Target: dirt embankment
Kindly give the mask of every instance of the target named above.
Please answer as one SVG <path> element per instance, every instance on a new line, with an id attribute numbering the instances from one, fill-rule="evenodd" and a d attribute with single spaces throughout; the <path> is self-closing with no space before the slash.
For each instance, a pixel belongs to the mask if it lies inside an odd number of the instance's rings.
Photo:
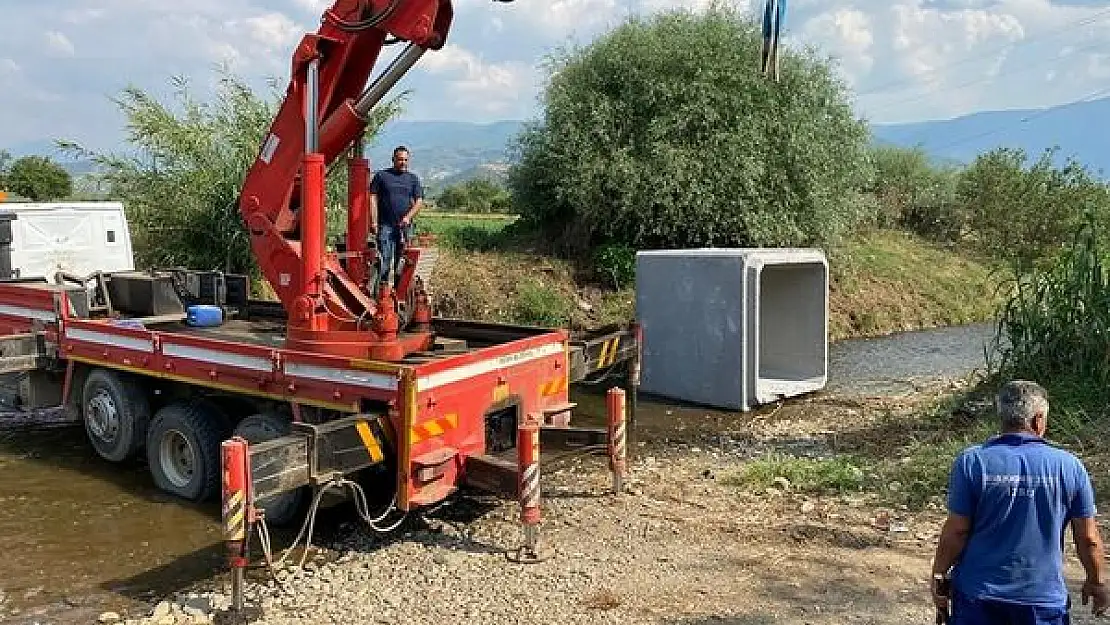
<path id="1" fill-rule="evenodd" d="M 993 317 L 998 300 L 997 277 L 982 263 L 903 232 L 879 231 L 864 234 L 826 251 L 830 267 L 829 308 L 831 340 L 888 334 L 893 332 L 987 321 Z M 433 280 L 434 304 L 438 315 L 504 322 L 561 325 L 584 328 L 631 320 L 635 313 L 634 284 L 620 290 L 599 286 L 592 274 L 554 257 L 520 251 L 475 251 L 448 247 L 441 248 Z"/>

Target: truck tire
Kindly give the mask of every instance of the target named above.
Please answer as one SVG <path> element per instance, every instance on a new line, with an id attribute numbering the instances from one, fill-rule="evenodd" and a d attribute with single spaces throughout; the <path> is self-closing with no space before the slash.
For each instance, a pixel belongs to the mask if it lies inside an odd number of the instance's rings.
<path id="1" fill-rule="evenodd" d="M 89 373 L 82 390 L 82 415 L 87 436 L 94 449 L 102 458 L 114 462 L 121 462 L 139 453 L 145 443 L 150 417 L 150 407 L 146 392 L 132 379 L 113 371 L 98 368 Z"/>
<path id="2" fill-rule="evenodd" d="M 221 416 L 204 402 L 172 403 L 159 410 L 150 424 L 146 444 L 147 457 L 150 472 L 157 487 L 171 495 L 198 502 L 213 499 L 220 491 L 221 484 L 220 475 Z"/>
<path id="3" fill-rule="evenodd" d="M 292 525 L 299 517 L 307 500 L 306 486 L 279 495 L 257 500 L 254 505 L 263 511 L 267 523 L 279 527 Z M 236 427 L 232 435 L 243 437 L 252 445 L 290 434 L 291 428 L 289 421 L 267 413 L 260 413 L 245 417 Z"/>

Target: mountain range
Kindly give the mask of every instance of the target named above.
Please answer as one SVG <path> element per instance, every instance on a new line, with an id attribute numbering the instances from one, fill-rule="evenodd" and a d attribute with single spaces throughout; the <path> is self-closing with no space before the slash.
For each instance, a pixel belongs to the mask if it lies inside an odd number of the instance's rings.
<path id="1" fill-rule="evenodd" d="M 1045 150 L 1054 147 L 1060 148 L 1055 160 L 1060 164 L 1069 156 L 1086 165 L 1094 175 L 1104 179 L 1110 171 L 1110 126 L 1105 123 L 1110 117 L 1110 97 L 1039 109 L 980 112 L 952 119 L 902 124 L 880 124 L 871 126 L 874 136 L 880 142 L 901 146 L 919 146 L 934 159 L 959 163 L 970 163 L 979 154 L 997 147 L 1022 148 L 1032 160 Z"/>
<path id="2" fill-rule="evenodd" d="M 1110 170 L 1110 125 L 1103 122 L 1110 118 L 1110 97 L 1040 109 L 980 112 L 951 119 L 899 124 L 872 124 L 876 142 L 901 146 L 919 146 L 938 162 L 969 163 L 980 153 L 999 146 L 1022 148 L 1032 159 L 1048 148 L 1058 147 L 1057 162 L 1073 157 L 1088 166 L 1093 173 L 1101 177 Z M 523 127 L 523 122 L 508 120 L 483 124 L 449 121 L 396 121 L 388 123 L 371 142 L 368 152 L 372 167 L 376 169 L 388 166 L 393 148 L 402 144 L 410 149 L 412 169 L 422 176 L 430 195 L 451 184 L 475 177 L 503 180 L 511 157 L 510 146 Z M 6 148 L 15 156 L 33 153 L 46 154 L 61 160 L 50 141 L 38 141 Z M 63 164 L 75 174 L 88 172 L 88 163 L 67 163 Z"/>

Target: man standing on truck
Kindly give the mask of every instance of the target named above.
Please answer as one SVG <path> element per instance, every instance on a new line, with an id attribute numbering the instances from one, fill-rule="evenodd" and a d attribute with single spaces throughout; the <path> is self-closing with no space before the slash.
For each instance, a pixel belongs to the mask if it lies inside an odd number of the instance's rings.
<path id="1" fill-rule="evenodd" d="M 394 287 L 399 276 L 399 266 L 405 246 L 412 238 L 414 219 L 423 206 L 423 189 L 420 179 L 409 170 L 410 152 L 402 145 L 395 148 L 392 155 L 392 166 L 375 173 L 371 181 L 369 198 L 370 212 L 370 232 L 376 235 L 380 261 L 379 284 L 383 284 L 393 274 Z"/>
<path id="2" fill-rule="evenodd" d="M 1095 514 L 1094 494 L 1088 472 L 1077 457 L 1044 441 L 1049 407 L 1046 390 L 1034 382 L 1019 380 L 1004 384 L 996 399 L 1002 433 L 963 451 L 954 461 L 949 479 L 948 505 L 949 515 L 942 529 L 933 565 L 932 592 L 939 622 L 974 625 L 1066 625 L 1069 621 L 1070 601 L 1063 575 L 1064 530 L 1070 525 L 1078 555 L 1087 575 L 1081 591 L 1083 605 L 1093 602 L 1093 613 L 1101 616 L 1110 604 L 1101 537 Z"/>

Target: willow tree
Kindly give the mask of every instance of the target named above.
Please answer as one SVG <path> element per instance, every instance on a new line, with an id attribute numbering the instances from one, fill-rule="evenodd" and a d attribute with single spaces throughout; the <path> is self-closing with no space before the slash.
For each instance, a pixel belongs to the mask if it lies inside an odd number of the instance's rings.
<path id="1" fill-rule="evenodd" d="M 510 185 L 521 216 L 581 250 L 608 240 L 640 246 L 743 245 L 793 245 L 825 240 L 854 225 L 864 209 L 857 192 L 868 175 L 868 126 L 854 116 L 845 85 L 835 76 L 833 65 L 810 50 L 783 49 L 780 53 L 781 78 L 778 82 L 760 74 L 761 29 L 752 18 L 734 9 L 714 7 L 702 12 L 673 11 L 630 20 L 586 46 L 563 50 L 550 58 L 541 118 L 528 125 L 518 138 Z"/>
<path id="2" fill-rule="evenodd" d="M 186 79 L 172 78 L 173 95 L 170 103 L 163 103 L 146 91 L 131 85 L 114 101 L 125 116 L 129 150 L 119 153 L 90 153 L 71 142 L 62 146 L 95 161 L 111 198 L 123 202 L 130 223 L 137 263 L 142 266 L 175 266 L 259 275 L 237 204 L 242 182 L 280 105 L 283 94 L 272 81 L 267 96 L 258 96 L 243 79 L 222 71 L 211 101 L 196 100 Z M 328 197 L 329 223 L 333 231 L 341 227 L 346 184 L 346 167 L 340 162 L 329 171 Z M 377 107 L 365 134 L 365 141 L 372 141 L 384 123 L 400 112 L 400 96 Z"/>

